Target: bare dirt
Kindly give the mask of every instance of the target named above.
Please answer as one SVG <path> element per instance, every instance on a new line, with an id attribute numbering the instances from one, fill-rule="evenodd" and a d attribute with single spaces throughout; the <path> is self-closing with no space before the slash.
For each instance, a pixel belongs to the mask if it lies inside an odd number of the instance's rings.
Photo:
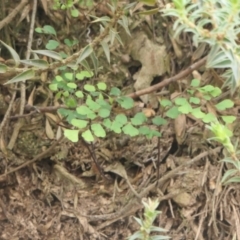
<path id="1" fill-rule="evenodd" d="M 160 201 L 158 209 L 161 213 L 153 224 L 169 230 L 166 234 L 174 240 L 230 240 L 239 235 L 239 184 L 233 183 L 227 186 L 221 185 L 221 179 L 227 167 L 220 161 L 224 156 L 223 149 L 213 142 L 208 142 L 206 136 L 207 132 L 202 123 L 191 116 L 181 117 L 174 120 L 168 119 L 166 124 L 159 129 L 162 135 L 160 139 L 155 137 L 150 139 L 138 137 L 132 138 L 110 133 L 105 140 L 97 139 L 92 145 L 81 140 L 77 143 L 72 143 L 63 137 L 59 141 L 55 140 L 62 122 L 53 121 L 58 119 L 56 111 L 38 112 L 33 106 L 37 106 L 41 109 L 53 108 L 53 96 L 48 86 L 55 72 L 50 72 L 42 75 L 34 82 L 27 82 L 26 97 L 29 107 L 25 109 L 23 117 L 18 116 L 20 93 L 17 93 L 8 121 L 1 133 L 0 170 L 0 239 L 23 240 L 87 239 L 116 240 L 126 239 L 140 228 L 132 216 L 143 217 L 143 209 L 142 200 L 149 197 Z M 119 51 L 117 47 L 112 49 L 113 54 L 111 64 L 106 66 L 106 58 L 102 55 L 98 58 L 104 69 L 99 75 L 99 79 L 93 79 L 93 84 L 103 77 L 110 86 L 118 86 L 127 93 L 145 88 L 177 73 L 191 64 L 191 47 L 187 36 L 178 43 L 183 55 L 180 61 L 168 35 L 168 28 L 155 28 L 155 40 L 145 29 L 150 22 L 147 16 L 134 31 L 134 39 L 124 39 L 127 47 Z M 46 13 L 40 3 L 36 15 L 36 25 L 54 25 L 60 39 L 71 36 L 80 37 L 80 42 L 77 48 L 82 48 L 89 38 L 87 28 L 91 28 L 91 39 L 98 35 L 97 25 L 89 26 L 90 20 L 87 14 L 87 9 L 82 10 L 84 14 L 72 23 L 62 11 L 50 11 Z M 150 119 L 153 115 L 165 117 L 165 111 L 159 105 L 159 95 L 169 99 L 183 91 L 192 75 L 178 83 L 174 83 L 158 92 L 157 96 L 153 94 L 135 101 L 136 107 L 125 115 L 131 116 L 136 112 L 144 112 L 149 118 L 149 125 L 151 125 Z M 26 49 L 29 27 L 26 14 L 19 23 L 16 18 L 0 31 L 1 37 L 5 30 L 21 56 Z M 2 124 L 13 95 L 13 85 L 2 85 L 9 78 L 0 74 L 0 119 Z M 93 12 L 98 16 L 108 14 L 110 10 L 104 4 Z M 0 63 L 9 64 L 9 54 L 3 50 Z M 203 82 L 209 81 L 210 71 L 200 70 Z M 14 1 L 10 4 L 5 1 L 9 13 L 19 4 Z M 153 19 L 155 26 L 160 24 L 162 17 L 157 14 Z M 37 47 L 42 50 L 47 40 L 44 35 L 39 35 L 43 43 Z M 234 127 L 234 141 L 239 137 L 238 128 Z M 9 146 L 17 131 L 17 137 L 9 152 Z M 18 119 L 24 119 L 20 125 Z M 132 18 L 132 22 L 140 20 Z M 232 114 L 238 112 L 237 107 Z M 18 29 L 13 27 L 18 23 Z M 115 109 L 117 113 L 123 110 Z M 29 3 L 28 8 L 33 9 Z M 14 33 L 8 32 L 10 28 Z"/>

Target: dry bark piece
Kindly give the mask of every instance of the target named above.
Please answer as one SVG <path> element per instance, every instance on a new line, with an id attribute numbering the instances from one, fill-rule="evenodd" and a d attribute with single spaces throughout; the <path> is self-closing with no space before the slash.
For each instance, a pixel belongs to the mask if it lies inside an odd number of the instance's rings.
<path id="1" fill-rule="evenodd" d="M 167 72 L 169 72 L 169 57 L 166 51 L 166 47 L 163 45 L 159 45 L 150 40 L 144 32 L 138 31 L 133 34 L 131 41 L 128 48 L 128 52 L 133 59 L 140 62 L 142 66 L 140 70 L 136 73 L 135 73 L 133 77 L 136 82 L 134 86 L 136 91 L 144 89 L 150 86 L 155 76 L 163 76 Z M 157 106 L 158 102 L 157 98 L 154 96 L 149 97 L 148 95 L 141 96 L 141 98 L 144 103 L 146 103 L 150 101 L 151 105 L 155 108 Z"/>

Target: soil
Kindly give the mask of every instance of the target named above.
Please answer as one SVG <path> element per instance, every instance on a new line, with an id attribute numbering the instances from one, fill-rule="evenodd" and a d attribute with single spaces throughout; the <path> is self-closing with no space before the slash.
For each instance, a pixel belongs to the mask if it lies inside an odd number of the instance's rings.
<path id="1" fill-rule="evenodd" d="M 160 202 L 157 210 L 161 211 L 153 225 L 168 230 L 163 235 L 175 240 L 230 240 L 240 236 L 239 229 L 239 183 L 223 185 L 221 181 L 223 174 L 230 167 L 219 160 L 225 157 L 222 147 L 213 141 L 207 141 L 208 131 L 201 122 L 188 115 L 180 116 L 175 119 L 167 118 L 165 110 L 159 106 L 159 99 L 172 99 L 179 94 L 184 94 L 192 75 L 170 85 L 154 94 L 136 99 L 134 109 L 123 112 L 131 118 L 135 113 L 142 112 L 149 118 L 148 125 L 161 133 L 161 137 L 143 138 L 109 133 L 105 139 L 98 138 L 91 144 L 83 140 L 73 143 L 62 136 L 61 127 L 70 127 L 58 117 L 55 95 L 47 88 L 56 73 L 50 70 L 48 74 L 44 72 L 33 81 L 26 81 L 26 106 L 23 114 L 19 116 L 20 91 L 14 96 L 13 90 L 20 86 L 4 84 L 9 78 L 0 73 L 0 117 L 2 126 L 9 106 L 11 107 L 11 112 L 4 127 L 1 131 L 0 156 L 0 239 L 23 240 L 32 239 L 50 240 L 61 239 L 118 240 L 125 239 L 140 229 L 134 217 L 143 218 L 144 207 L 141 200 L 156 199 Z M 162 18 L 160 14 L 156 14 L 153 19 L 155 27 L 155 39 L 151 34 L 150 21 L 148 17 L 142 19 L 132 17 L 131 22 L 142 22 L 133 30 L 135 38 L 125 38 L 122 27 L 118 29 L 124 42 L 124 48 L 118 44 L 111 47 L 111 61 L 109 65 L 104 55 L 99 53 L 100 45 L 95 49 L 102 69 L 91 81 L 93 85 L 100 81 L 104 81 L 111 87 L 115 86 L 121 88 L 126 94 L 146 88 L 176 74 L 191 65 L 191 49 L 195 49 L 186 36 L 181 42 L 175 42 L 181 50 L 183 58 L 179 60 L 167 33 L 169 29 L 165 24 L 161 24 Z M 71 38 L 80 40 L 69 54 L 76 52 L 99 35 L 97 23 L 90 25 L 89 9 L 83 8 L 79 17 L 72 20 L 63 10 L 53 10 L 49 5 L 46 12 L 45 0 L 37 5 L 36 26 L 50 25 L 55 27 L 59 39 Z M 1 30 L 0 34 L 8 33 L 2 40 L 8 44 L 7 35 L 23 59 L 30 27 L 27 17 L 31 15 L 32 5 L 25 5 L 24 10 L 28 12 L 19 19 L 15 18 Z M 92 15 L 103 16 L 111 13 L 104 1 L 99 6 L 96 2 Z M 36 47 L 43 50 L 48 40 L 47 35 L 34 34 L 34 43 L 41 39 L 42 43 Z M 150 120 L 155 116 L 160 116 L 167 120 L 165 125 L 157 129 Z M 200 74 L 203 82 L 207 82 L 212 76 L 210 71 L 201 68 Z M 10 55 L 5 49 L 1 54 L 0 62 L 8 66 Z M 7 9 L 4 16 L 19 4 L 14 1 L 4 2 Z M 233 126 L 233 141 L 237 141 L 239 135 L 237 126 Z M 122 109 L 115 107 L 115 114 L 122 113 Z M 230 114 L 237 115 L 237 107 Z M 60 46 L 56 51 L 64 50 L 64 46 Z"/>

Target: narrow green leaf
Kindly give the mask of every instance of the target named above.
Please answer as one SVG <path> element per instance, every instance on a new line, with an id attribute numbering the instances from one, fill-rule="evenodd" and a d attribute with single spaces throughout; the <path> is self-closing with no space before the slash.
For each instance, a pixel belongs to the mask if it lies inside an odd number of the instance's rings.
<path id="1" fill-rule="evenodd" d="M 122 46 L 124 46 L 124 45 L 119 35 L 119 33 L 118 35 L 116 32 L 115 37 Z M 113 42 L 110 43 L 113 44 Z M 114 40 L 113 38 L 112 40 Z"/>
<path id="2" fill-rule="evenodd" d="M 44 60 L 40 59 L 30 59 L 28 60 L 21 60 L 20 62 L 26 65 L 32 66 L 42 69 L 48 68 L 49 66 L 48 62 Z"/>
<path id="3" fill-rule="evenodd" d="M 96 75 L 98 74 L 98 66 L 99 64 L 98 59 L 93 51 L 90 56 L 94 67 L 95 76 Z"/>
<path id="4" fill-rule="evenodd" d="M 32 50 L 33 53 L 34 51 L 34 53 L 50 57 L 51 58 L 58 60 L 62 60 L 62 58 L 60 54 L 56 52 L 49 50 Z"/>
<path id="5" fill-rule="evenodd" d="M 107 59 L 107 60 L 110 65 L 110 53 L 109 46 L 107 42 L 103 40 L 101 43 L 101 45 L 103 49 Z"/>
<path id="6" fill-rule="evenodd" d="M 226 183 L 227 179 L 231 176 L 237 175 L 235 174 L 239 171 L 236 169 L 231 169 L 227 171 L 226 171 L 224 175 L 221 180 L 222 183 Z"/>
<path id="7" fill-rule="evenodd" d="M 12 56 L 16 64 L 17 67 L 20 63 L 20 58 L 18 54 L 13 48 L 2 41 L 0 39 L 0 41 L 2 44 L 3 45 L 6 47 Z"/>
<path id="8" fill-rule="evenodd" d="M 91 68 L 87 60 L 84 60 L 79 63 L 89 72 L 91 72 Z M 78 67 L 77 63 L 76 66 Z"/>
<path id="9" fill-rule="evenodd" d="M 110 45 L 113 45 L 114 42 L 117 34 L 117 32 L 112 29 L 111 28 L 109 33 L 110 39 Z"/>
<path id="10" fill-rule="evenodd" d="M 240 177 L 238 176 L 234 176 L 236 177 L 233 177 L 226 181 L 225 184 L 234 183 L 240 183 Z"/>
<path id="11" fill-rule="evenodd" d="M 148 10 L 144 11 L 141 11 L 136 14 L 147 15 L 151 15 L 155 14 L 159 12 L 159 8 L 155 8 L 153 9 Z"/>
<path id="12" fill-rule="evenodd" d="M 75 64 L 79 64 L 80 63 L 85 59 L 93 52 L 93 48 L 89 45 L 87 45 L 83 50 L 81 54 L 77 60 L 77 63 Z"/>
<path id="13" fill-rule="evenodd" d="M 129 36 L 131 36 L 131 34 L 128 26 L 129 26 L 128 18 L 124 15 L 123 15 L 121 19 L 118 20 L 118 22 L 124 29 Z"/>
<path id="14" fill-rule="evenodd" d="M 132 8 L 138 3 L 134 2 L 129 4 L 128 4 L 124 6 L 124 11 Z"/>
<path id="15" fill-rule="evenodd" d="M 31 69 L 27 70 L 22 73 L 21 73 L 5 83 L 6 84 L 14 83 L 19 82 L 20 82 L 31 79 L 32 78 L 35 76 L 35 72 Z"/>
<path id="16" fill-rule="evenodd" d="M 5 73 L 7 71 L 8 67 L 6 65 L 2 64 L 0 64 L 0 73 Z"/>
<path id="17" fill-rule="evenodd" d="M 97 16 L 93 16 L 92 17 L 97 19 L 91 22 L 93 23 L 100 22 L 109 22 L 111 20 L 108 16 L 104 16 L 100 18 L 95 17 Z"/>
<path id="18" fill-rule="evenodd" d="M 154 6 L 156 4 L 156 0 L 139 0 L 139 2 L 143 2 L 142 3 L 148 6 Z"/>
<path id="19" fill-rule="evenodd" d="M 143 239 L 143 235 L 142 232 L 138 231 L 136 232 L 128 238 L 128 240 L 132 240 Z"/>

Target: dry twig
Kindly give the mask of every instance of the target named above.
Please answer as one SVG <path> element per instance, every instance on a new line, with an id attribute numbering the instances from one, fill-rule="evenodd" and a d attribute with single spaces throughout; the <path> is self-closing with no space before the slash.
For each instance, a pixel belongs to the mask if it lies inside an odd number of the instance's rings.
<path id="1" fill-rule="evenodd" d="M 0 30 L 5 26 L 10 23 L 13 19 L 23 8 L 28 2 L 28 0 L 22 0 L 20 4 L 4 19 L 1 21 L 0 22 Z"/>

